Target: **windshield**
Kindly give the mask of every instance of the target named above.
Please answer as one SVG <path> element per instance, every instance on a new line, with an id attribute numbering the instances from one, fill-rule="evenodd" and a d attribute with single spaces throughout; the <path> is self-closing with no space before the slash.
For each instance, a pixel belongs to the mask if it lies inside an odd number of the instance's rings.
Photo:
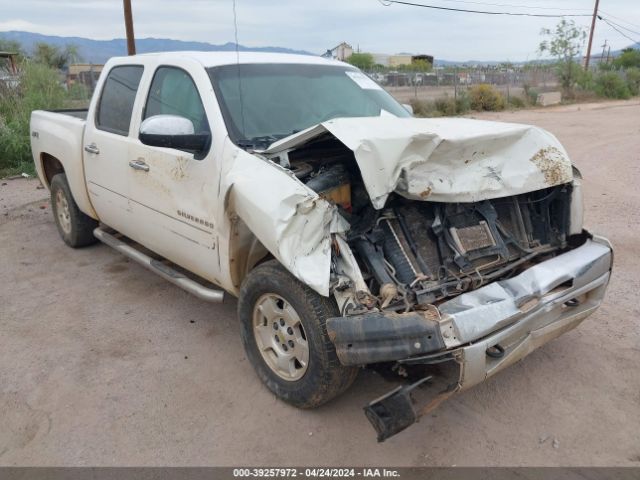
<path id="1" fill-rule="evenodd" d="M 411 116 L 396 100 L 371 79 L 357 69 L 347 66 L 303 64 L 240 64 L 209 68 L 208 72 L 220 104 L 230 138 L 241 147 L 265 148 L 275 141 L 322 122 L 339 117 L 368 117 L 389 114 L 399 117 Z"/>

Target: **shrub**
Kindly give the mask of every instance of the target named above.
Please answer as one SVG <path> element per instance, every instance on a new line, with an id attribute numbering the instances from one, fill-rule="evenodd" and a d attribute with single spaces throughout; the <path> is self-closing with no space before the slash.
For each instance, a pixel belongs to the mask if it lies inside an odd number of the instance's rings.
<path id="1" fill-rule="evenodd" d="M 456 101 L 456 110 L 457 114 L 463 114 L 468 112 L 471 108 L 471 104 L 469 96 L 465 91 L 458 92 Z"/>
<path id="2" fill-rule="evenodd" d="M 434 104 L 436 110 L 440 112 L 444 116 L 451 116 L 456 115 L 456 101 L 449 97 L 443 97 L 435 100 Z"/>
<path id="3" fill-rule="evenodd" d="M 66 94 L 60 83 L 58 72 L 42 64 L 28 62 L 23 64 L 18 85 L 13 87 L 0 83 L 0 176 L 21 172 L 34 173 L 34 168 L 31 156 L 29 123 L 31 111 L 38 109 L 54 109 L 64 107 L 66 102 Z"/>
<path id="4" fill-rule="evenodd" d="M 627 69 L 625 73 L 627 86 L 631 94 L 635 96 L 640 94 L 640 68 L 634 67 Z"/>
<path id="5" fill-rule="evenodd" d="M 432 117 L 451 116 L 463 114 L 468 112 L 470 108 L 469 98 L 465 92 L 459 92 L 456 99 L 447 96 L 439 98 L 433 101 L 413 99 L 410 102 L 416 117 Z"/>
<path id="6" fill-rule="evenodd" d="M 498 111 L 504 109 L 505 103 L 503 96 L 489 84 L 480 84 L 471 88 L 470 93 L 470 104 L 472 109 L 482 111 Z"/>
<path id="7" fill-rule="evenodd" d="M 621 77 L 621 76 L 614 72 L 605 72 L 598 75 L 595 80 L 595 90 L 598 95 L 608 98 L 623 99 L 628 99 L 631 95 L 627 84 Z"/>
<path id="8" fill-rule="evenodd" d="M 508 105 L 512 108 L 517 109 L 524 108 L 525 106 L 525 102 L 523 98 L 515 96 L 510 96 L 508 100 Z"/>

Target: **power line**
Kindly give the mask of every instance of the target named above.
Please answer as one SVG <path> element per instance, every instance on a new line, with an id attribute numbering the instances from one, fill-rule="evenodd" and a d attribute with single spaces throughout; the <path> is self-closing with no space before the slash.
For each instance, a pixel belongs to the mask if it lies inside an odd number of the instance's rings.
<path id="1" fill-rule="evenodd" d="M 530 13 L 508 12 L 483 11 L 479 10 L 472 10 L 438 6 L 414 3 L 405 1 L 395 0 L 379 0 L 382 5 L 389 6 L 392 4 L 396 4 L 433 9 L 447 11 L 470 13 L 490 15 L 519 16 L 552 18 L 573 17 L 591 17 L 591 14 L 568 14 L 564 15 L 558 14 L 540 14 Z"/>
<path id="2" fill-rule="evenodd" d="M 640 35 L 640 32 L 630 29 L 619 24 L 615 22 L 609 18 L 608 21 L 612 24 L 617 26 L 618 27 L 628 31 L 634 34 L 639 35 Z"/>
<path id="3" fill-rule="evenodd" d="M 637 40 L 630 37 L 626 34 L 620 30 L 606 19 L 601 16 L 598 16 L 598 18 L 606 23 L 612 28 L 622 35 L 623 36 L 636 44 L 636 43 L 640 43 L 640 41 Z"/>
<path id="4" fill-rule="evenodd" d="M 590 11 L 590 9 L 579 8 L 575 9 L 571 8 L 549 7 L 535 6 L 531 5 L 513 4 L 491 3 L 475 1 L 465 0 L 441 0 L 439 1 L 469 4 L 502 7 L 525 8 L 537 10 L 553 10 L 560 11 L 564 10 L 581 11 Z"/>
<path id="5" fill-rule="evenodd" d="M 634 27 L 640 28 L 640 25 L 632 23 L 626 20 L 611 14 L 600 9 L 599 11 L 608 17 L 614 18 L 623 23 L 625 23 Z"/>

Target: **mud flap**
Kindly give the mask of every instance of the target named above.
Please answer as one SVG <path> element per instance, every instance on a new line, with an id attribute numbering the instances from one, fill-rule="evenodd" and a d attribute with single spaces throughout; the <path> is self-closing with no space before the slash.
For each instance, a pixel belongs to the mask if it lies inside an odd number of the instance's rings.
<path id="1" fill-rule="evenodd" d="M 398 387 L 381 397 L 373 401 L 364 407 L 365 414 L 377 433 L 377 441 L 381 442 L 405 429 L 417 421 L 420 416 L 414 407 L 414 401 L 411 394 L 414 389 L 433 378 L 428 376 L 412 384 Z"/>

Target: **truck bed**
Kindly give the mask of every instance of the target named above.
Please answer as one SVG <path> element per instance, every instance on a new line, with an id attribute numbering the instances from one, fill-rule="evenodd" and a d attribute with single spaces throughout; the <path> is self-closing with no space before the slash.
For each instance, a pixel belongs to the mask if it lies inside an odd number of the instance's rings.
<path id="1" fill-rule="evenodd" d="M 47 177 L 44 167 L 45 159 L 53 159 L 63 166 L 73 196 L 81 211 L 94 218 L 97 217 L 89 200 L 84 176 L 83 153 L 83 139 L 86 120 L 88 113 L 88 109 L 65 109 L 52 111 L 37 110 L 32 112 L 30 125 L 31 135 L 31 147 L 37 173 L 44 186 L 48 188 L 51 179 Z"/>
<path id="2" fill-rule="evenodd" d="M 82 120 L 86 120 L 88 113 L 88 108 L 83 109 L 64 109 L 50 110 L 46 110 L 53 113 L 57 113 L 71 116 Z"/>

